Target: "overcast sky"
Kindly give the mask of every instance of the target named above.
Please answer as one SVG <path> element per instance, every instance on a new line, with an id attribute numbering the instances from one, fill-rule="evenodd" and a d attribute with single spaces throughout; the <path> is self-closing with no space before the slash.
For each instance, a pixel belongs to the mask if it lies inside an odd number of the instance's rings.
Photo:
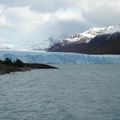
<path id="1" fill-rule="evenodd" d="M 0 0 L 0 44 L 2 43 L 20 46 L 26 46 L 26 45 L 30 46 L 33 44 L 39 43 L 44 45 L 49 37 L 53 36 L 54 37 L 64 34 L 72 35 L 73 34 L 82 32 L 92 27 L 98 26 L 99 27 L 114 25 L 116 25 L 120 23 L 120 0 Z"/>

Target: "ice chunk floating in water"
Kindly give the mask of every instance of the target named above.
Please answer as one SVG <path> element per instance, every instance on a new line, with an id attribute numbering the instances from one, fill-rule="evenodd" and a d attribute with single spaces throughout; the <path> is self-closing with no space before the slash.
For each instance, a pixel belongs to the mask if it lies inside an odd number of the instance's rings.
<path id="1" fill-rule="evenodd" d="M 104 63 L 102 64 L 107 63 L 120 63 L 120 55 L 90 55 L 82 54 L 72 53 L 68 53 L 48 52 L 26 51 L 8 51 L 10 50 L 2 51 L 1 49 L 0 54 L 0 59 L 4 59 L 8 57 L 9 58 L 13 60 L 17 58 L 18 58 L 27 63 L 37 63 L 54 64 L 75 64 L 86 63 L 95 64 L 93 63 L 97 64 Z"/>

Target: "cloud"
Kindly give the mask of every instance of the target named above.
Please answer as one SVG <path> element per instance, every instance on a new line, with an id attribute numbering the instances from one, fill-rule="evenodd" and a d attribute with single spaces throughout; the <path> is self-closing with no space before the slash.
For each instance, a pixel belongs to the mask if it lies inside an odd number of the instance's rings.
<path id="1" fill-rule="evenodd" d="M 64 8 L 59 9 L 56 11 L 48 12 L 50 11 L 43 13 L 45 12 L 37 12 L 31 9 L 30 6 L 14 6 L 14 7 L 2 5 L 1 9 L 0 22 L 0 26 L 2 26 L 0 29 L 1 36 L 0 36 L 5 42 L 9 42 L 8 41 L 13 44 L 17 44 L 20 40 L 21 46 L 27 45 L 28 46 L 31 44 L 40 40 L 43 42 L 49 37 L 53 35 L 58 35 L 62 34 L 67 33 L 68 26 L 70 28 L 71 28 L 71 31 L 73 31 L 71 26 L 72 26 L 81 21 L 82 22 L 84 22 L 84 19 L 82 18 L 82 14 L 78 14 L 77 11 L 78 10 L 66 9 L 62 9 Z M 69 31 L 68 34 L 70 33 L 70 29 Z M 67 23 L 72 23 L 70 24 Z M 6 35 L 7 33 L 7 37 Z"/>
<path id="2" fill-rule="evenodd" d="M 1 18 L 0 21 L 0 25 L 11 27 L 17 28 L 19 30 L 24 31 L 24 33 L 27 33 L 32 32 L 42 26 L 43 26 L 48 23 L 51 24 L 53 24 L 58 21 L 76 21 L 83 22 L 85 21 L 84 18 L 83 18 L 81 13 L 77 13 L 77 10 L 67 9 L 59 9 L 58 11 L 52 12 L 48 12 L 44 13 L 40 12 L 39 13 L 32 10 L 31 10 L 29 6 L 24 6 L 26 7 L 6 7 L 8 8 L 3 7 L 2 10 L 0 17 Z"/>
<path id="3" fill-rule="evenodd" d="M 61 9 L 59 10 L 53 14 L 53 15 L 59 19 L 59 20 L 66 21 L 75 21 L 84 22 L 85 21 L 84 18 L 83 18 L 81 13 L 79 12 L 78 14 L 77 10 L 67 9 Z"/>
<path id="4" fill-rule="evenodd" d="M 11 27 L 12 26 L 8 20 L 6 18 L 3 13 L 4 7 L 2 4 L 0 7 L 0 26 L 7 27 Z"/>
<path id="5" fill-rule="evenodd" d="M 118 0 L 92 0 L 92 2 L 89 0 L 43 0 L 45 1 L 37 0 L 4 0 L 0 0 L 0 3 L 6 6 L 11 7 L 29 7 L 22 10 L 20 10 L 24 12 L 23 16 L 25 15 L 27 16 L 31 14 L 31 16 L 30 20 L 37 16 L 40 16 L 37 14 L 41 14 L 42 18 L 45 17 L 52 16 L 51 18 L 53 19 L 53 18 L 57 17 L 59 21 L 60 20 L 73 20 L 73 22 L 76 18 L 76 21 L 79 20 L 79 22 L 83 21 L 83 20 L 89 23 L 91 23 L 91 25 L 106 25 L 115 24 L 119 22 L 119 18 L 120 8 L 119 10 L 120 5 L 120 1 Z M 44 16 L 44 14 L 47 14 L 47 16 Z M 116 22 L 114 18 L 116 18 L 117 21 Z M 36 16 L 32 15 L 35 14 L 36 14 Z M 49 16 L 48 14 L 49 12 Z M 53 16 L 54 15 L 54 17 Z"/>
<path id="6" fill-rule="evenodd" d="M 4 43 L 0 43 L 0 49 L 13 49 L 11 48 L 15 47 L 10 44 Z"/>
<path id="7" fill-rule="evenodd" d="M 89 0 L 76 0 L 76 1 L 79 5 L 81 8 L 81 9 L 84 19 L 86 19 L 86 20 L 91 22 L 96 25 L 103 26 L 107 26 L 112 25 L 119 24 L 120 16 L 119 17 L 120 11 L 120 0 L 92 0 L 92 2 Z"/>
<path id="8" fill-rule="evenodd" d="M 27 33 L 31 32 L 35 29 L 41 25 L 42 25 L 47 22 L 48 18 L 49 20 L 50 15 L 48 14 L 39 13 L 39 14 L 34 12 L 29 9 L 31 8 L 27 6 L 25 7 L 9 7 L 4 9 L 1 17 L 2 18 L 4 19 L 1 19 L 1 23 L 4 24 L 6 23 L 7 26 L 8 23 L 9 22 L 10 25 L 11 23 L 11 27 L 12 26 L 16 29 L 21 31 L 22 32 Z M 7 21 L 8 21 L 7 23 L 6 21 Z"/>
<path id="9" fill-rule="evenodd" d="M 0 16 L 0 26 L 7 27 L 12 27 L 12 26 L 7 20 L 4 16 Z"/>
<path id="10" fill-rule="evenodd" d="M 107 26 L 117 24 L 119 24 L 120 16 L 120 0 L 0 0 L 0 35 L 1 41 L 14 44 L 21 43 L 18 45 L 25 46 L 29 46 L 35 43 L 40 42 L 45 42 L 48 37 L 53 36 L 64 34 L 72 34 L 82 32 L 87 29 L 91 27 L 98 26 Z"/>

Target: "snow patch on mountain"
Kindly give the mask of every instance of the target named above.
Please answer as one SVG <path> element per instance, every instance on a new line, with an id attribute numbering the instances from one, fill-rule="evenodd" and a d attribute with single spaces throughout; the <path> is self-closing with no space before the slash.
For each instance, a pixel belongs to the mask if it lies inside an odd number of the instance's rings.
<path id="1" fill-rule="evenodd" d="M 106 34 L 111 34 L 115 33 L 120 32 L 120 25 L 116 25 L 118 26 L 112 26 L 108 27 L 108 29 L 103 33 Z"/>
<path id="2" fill-rule="evenodd" d="M 108 29 L 105 27 L 101 28 L 95 27 L 93 28 L 92 28 L 85 32 L 78 34 L 73 35 L 75 36 L 71 36 L 69 37 L 64 39 L 63 42 L 65 43 L 69 43 L 78 42 L 87 43 L 92 39 L 98 35 L 103 33 Z"/>
<path id="3" fill-rule="evenodd" d="M 47 39 L 41 42 L 35 42 L 30 46 L 28 47 L 27 45 L 23 46 L 25 47 L 19 46 L 19 44 L 15 46 L 16 45 L 12 45 L 7 43 L 0 42 L 0 49 L 17 49 L 15 50 L 24 49 L 35 50 L 35 51 L 37 50 L 42 51 L 46 51 L 53 46 L 58 43 L 59 43 L 63 46 L 67 44 L 78 43 L 88 43 L 94 38 L 99 35 L 107 34 L 111 34 L 110 35 L 117 32 L 120 32 L 120 25 L 116 25 L 118 26 L 102 27 L 94 27 L 82 33 L 76 34 L 72 36 L 68 37 L 69 36 L 65 34 L 58 36 L 50 37 Z"/>
<path id="4" fill-rule="evenodd" d="M 105 27 L 103 28 L 99 28 L 96 27 L 92 28 L 87 31 L 83 33 L 80 34 L 83 35 L 83 36 L 93 38 L 99 34 L 103 33 L 106 29 Z"/>
<path id="5" fill-rule="evenodd" d="M 114 34 L 112 33 L 120 32 L 120 25 L 115 26 L 103 27 L 94 27 L 82 33 L 73 35 L 73 36 L 68 37 L 64 39 L 62 44 L 64 45 L 65 44 L 69 44 L 70 42 L 70 44 L 75 42 L 84 43 L 88 43 L 89 42 L 98 35 L 105 34 Z"/>
<path id="6" fill-rule="evenodd" d="M 67 34 L 63 34 L 59 36 L 50 37 L 43 42 L 35 43 L 35 44 L 31 46 L 31 50 L 35 50 L 46 51 L 47 50 L 52 46 L 57 43 L 62 42 L 64 41 L 62 40 L 68 36 Z"/>

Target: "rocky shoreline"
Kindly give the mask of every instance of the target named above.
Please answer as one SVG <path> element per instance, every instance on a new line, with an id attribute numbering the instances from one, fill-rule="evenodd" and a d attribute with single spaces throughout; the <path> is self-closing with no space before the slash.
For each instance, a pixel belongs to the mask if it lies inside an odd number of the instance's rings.
<path id="1" fill-rule="evenodd" d="M 5 74 L 13 72 L 18 72 L 31 71 L 33 69 L 56 69 L 58 68 L 49 65 L 43 64 L 38 64 L 24 63 L 20 61 L 20 60 L 16 62 L 11 62 L 8 58 L 7 62 L 5 61 L 0 61 L 0 74 Z"/>
<path id="2" fill-rule="evenodd" d="M 49 65 L 41 64 L 25 64 L 25 66 L 23 67 L 9 66 L 11 65 L 0 64 L 0 74 L 5 74 L 13 72 L 18 72 L 31 71 L 33 69 L 57 69 L 57 68 Z"/>

